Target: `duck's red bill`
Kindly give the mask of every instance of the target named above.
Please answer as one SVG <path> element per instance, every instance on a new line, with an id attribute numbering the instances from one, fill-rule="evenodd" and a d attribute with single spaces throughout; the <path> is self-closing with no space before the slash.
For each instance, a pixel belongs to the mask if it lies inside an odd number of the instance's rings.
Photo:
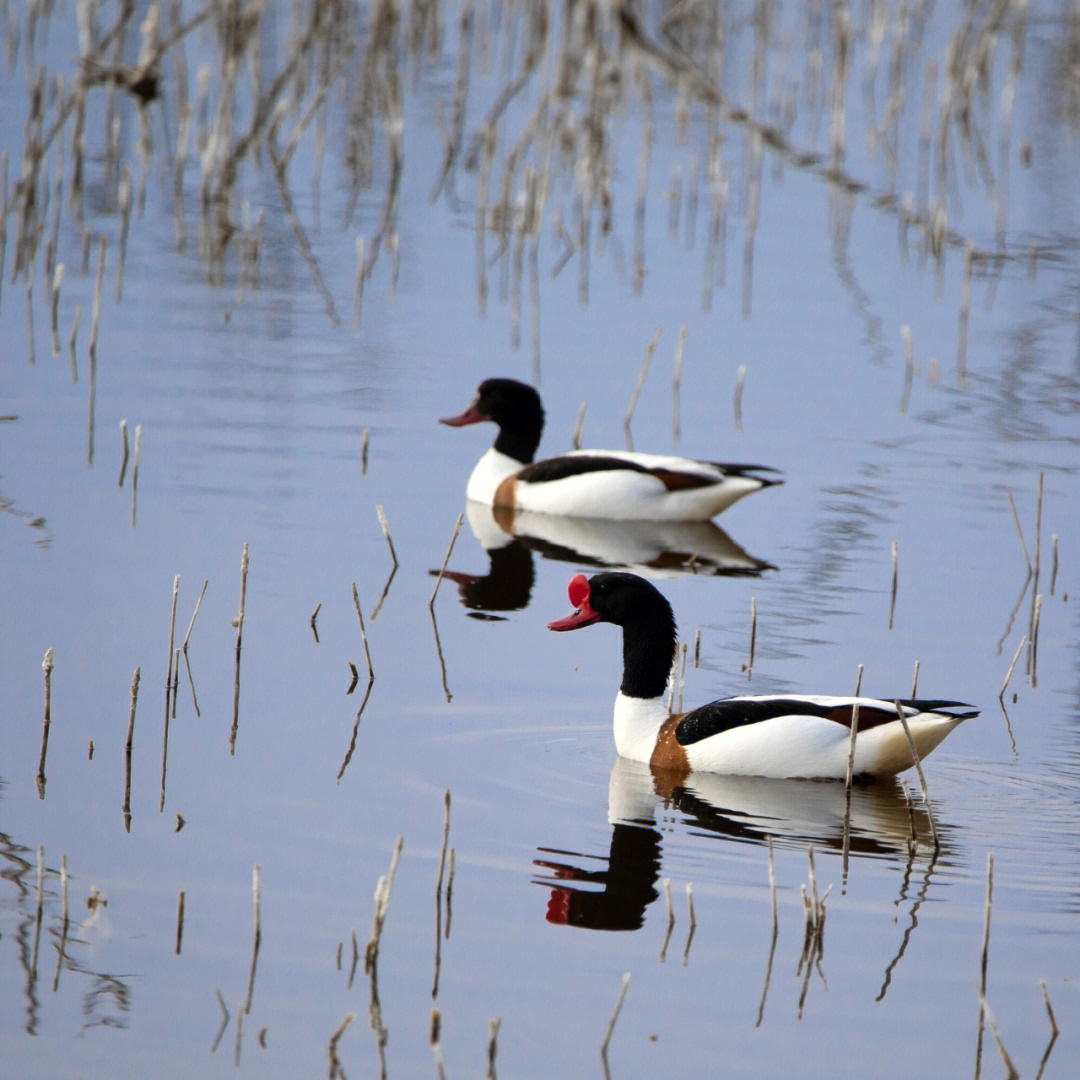
<path id="1" fill-rule="evenodd" d="M 449 426 L 463 426 L 484 421 L 489 419 L 481 413 L 474 401 L 464 412 L 457 416 L 448 418 L 442 418 L 439 422 Z"/>
<path id="2" fill-rule="evenodd" d="M 578 574 L 569 582 L 568 593 L 569 597 L 576 610 L 570 615 L 549 623 L 547 628 L 557 631 L 566 631 L 589 625 L 600 620 L 601 616 L 589 605 L 590 589 L 588 579 L 582 574 Z"/>

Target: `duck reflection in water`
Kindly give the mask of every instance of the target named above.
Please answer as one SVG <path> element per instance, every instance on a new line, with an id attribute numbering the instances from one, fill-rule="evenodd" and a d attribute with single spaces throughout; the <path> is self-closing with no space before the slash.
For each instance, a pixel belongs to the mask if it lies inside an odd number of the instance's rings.
<path id="1" fill-rule="evenodd" d="M 656 578 L 689 575 L 720 576 L 757 576 L 776 567 L 750 554 L 712 522 L 666 522 L 594 520 L 494 508 L 472 500 L 466 503 L 466 514 L 472 531 L 489 556 L 487 575 L 446 570 L 443 576 L 457 584 L 461 600 L 473 618 L 493 618 L 490 613 L 522 610 L 528 605 L 535 579 L 534 552 L 547 559 L 591 567 L 628 569 Z"/>
<path id="2" fill-rule="evenodd" d="M 843 850 L 845 800 L 843 784 L 810 780 L 785 780 L 663 770 L 619 757 L 613 766 L 609 787 L 608 819 L 612 829 L 608 854 L 604 855 L 542 847 L 534 865 L 551 873 L 533 880 L 551 890 L 546 917 L 549 922 L 601 930 L 636 930 L 643 925 L 647 907 L 657 899 L 662 857 L 662 836 L 654 821 L 657 809 L 676 810 L 693 836 L 765 845 L 768 837 L 788 848 L 811 844 L 817 849 Z M 898 780 L 879 780 L 852 786 L 848 834 L 849 854 L 861 858 L 903 858 L 910 874 L 913 839 L 923 851 L 931 844 L 931 825 L 925 808 L 912 803 Z M 940 846 L 934 864 L 947 867 L 951 861 L 946 828 L 936 822 Z"/>

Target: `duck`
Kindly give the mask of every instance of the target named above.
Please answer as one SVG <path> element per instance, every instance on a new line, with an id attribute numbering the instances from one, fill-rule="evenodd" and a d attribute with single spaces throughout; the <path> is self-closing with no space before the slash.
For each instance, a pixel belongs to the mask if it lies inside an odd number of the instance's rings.
<path id="1" fill-rule="evenodd" d="M 623 674 L 614 709 L 614 737 L 618 755 L 680 774 L 700 772 L 792 779 L 845 780 L 853 715 L 858 711 L 853 777 L 893 777 L 917 764 L 897 711 L 901 709 L 919 760 L 928 755 L 960 722 L 978 715 L 979 710 L 962 701 L 813 695 L 734 696 L 722 698 L 685 713 L 670 714 L 663 700 L 677 647 L 677 630 L 672 608 L 660 591 L 645 579 L 629 573 L 607 572 L 588 577 L 578 573 L 567 586 L 573 613 L 547 625 L 553 631 L 569 631 L 606 621 L 623 629 Z"/>
<path id="2" fill-rule="evenodd" d="M 544 412 L 539 394 L 533 386 L 508 378 L 489 378 L 480 383 L 473 401 L 461 414 L 439 421 L 454 428 L 492 420 L 499 428 L 493 446 L 483 455 L 471 473 L 466 490 L 466 499 L 500 509 L 610 520 L 707 521 L 745 495 L 782 482 L 769 466 L 707 462 L 675 456 L 606 450 L 576 450 L 535 461 L 543 429 Z"/>

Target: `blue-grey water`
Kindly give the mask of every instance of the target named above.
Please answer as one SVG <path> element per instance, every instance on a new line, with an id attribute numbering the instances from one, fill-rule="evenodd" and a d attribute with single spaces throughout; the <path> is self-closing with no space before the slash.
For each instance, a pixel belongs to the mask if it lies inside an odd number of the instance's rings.
<path id="1" fill-rule="evenodd" d="M 486 1075 L 491 1019 L 498 1019 L 496 1075 L 964 1076 L 1007 1072 L 978 997 L 989 857 L 994 861 L 985 1000 L 1003 1046 L 1022 1076 L 1073 1077 L 1080 1059 L 1080 681 L 1079 628 L 1080 156 L 1075 9 L 1046 3 L 993 12 L 961 5 L 834 8 L 707 4 L 692 25 L 677 6 L 642 5 L 637 30 L 600 4 L 554 9 L 539 60 L 499 118 L 485 196 L 483 143 L 471 170 L 465 152 L 526 61 L 532 6 L 471 4 L 463 150 L 443 191 L 432 197 L 453 125 L 463 7 L 439 4 L 439 39 L 409 44 L 423 5 L 403 6 L 391 37 L 401 103 L 402 185 L 388 232 L 356 306 L 356 239 L 372 252 L 390 173 L 386 118 L 372 126 L 372 177 L 349 216 L 348 107 L 384 4 L 342 16 L 341 37 L 356 40 L 288 167 L 289 195 L 339 319 L 329 319 L 265 153 L 244 163 L 227 207 L 236 226 L 219 283 L 200 248 L 200 150 L 215 113 L 198 103 L 199 74 L 216 102 L 222 49 L 211 19 L 182 43 L 195 125 L 179 203 L 187 243 L 177 252 L 173 157 L 179 127 L 174 52 L 162 63 L 163 98 L 147 109 L 153 150 L 143 165 L 131 95 L 117 97 L 121 157 L 135 190 L 120 300 L 115 283 L 121 230 L 100 87 L 89 98 L 82 221 L 66 197 L 57 235 L 60 356 L 53 355 L 45 264 L 57 172 L 71 184 L 71 120 L 44 157 L 44 231 L 30 280 L 15 271 L 21 173 L 37 65 L 49 71 L 45 129 L 80 66 L 75 5 L 59 5 L 32 29 L 18 4 L 6 12 L 0 124 L 8 171 L 0 376 L 0 1047 L 11 1076 L 318 1075 L 336 1059 L 350 1076 L 393 1076 Z M 546 450 L 567 448 L 583 402 L 583 445 L 626 446 L 624 419 L 652 338 L 660 332 L 631 425 L 634 448 L 774 465 L 786 483 L 740 502 L 716 520 L 723 533 L 674 537 L 675 566 L 657 577 L 700 664 L 686 669 L 687 704 L 742 690 L 846 693 L 909 694 L 957 698 L 982 709 L 924 763 L 939 852 L 916 777 L 853 792 L 848 873 L 843 873 L 843 787 L 707 777 L 658 793 L 645 769 L 616 760 L 609 724 L 620 664 L 616 630 L 603 625 L 567 639 L 544 626 L 567 612 L 566 581 L 605 557 L 633 564 L 657 537 L 549 524 L 512 543 L 488 514 L 467 516 L 430 605 L 472 468 L 494 431 L 440 427 L 490 374 L 538 381 L 547 407 Z M 255 79 L 268 87 L 296 39 L 289 5 L 270 3 L 242 65 L 234 128 L 247 129 Z M 827 914 L 819 962 L 800 972 L 810 847 Z M 208 581 L 181 665 L 162 776 L 170 611 L 177 576 L 176 648 Z M 97 349 L 92 466 L 88 465 L 89 351 L 99 235 L 107 239 Z M 519 219 L 542 188 L 536 229 L 498 232 L 500 189 L 513 146 L 524 147 L 509 189 Z M 363 970 L 377 888 L 403 838 L 373 981 Z M 603 50 L 574 53 L 569 95 L 556 94 L 560 55 L 591 10 Z M 966 133 L 946 70 L 953 55 L 974 88 Z M 141 434 L 134 522 L 131 461 L 121 476 L 121 421 Z M 244 545 L 249 555 L 233 747 L 235 650 Z M 48 650 L 53 652 L 44 793 L 37 782 Z M 447 790 L 454 876 L 436 901 Z M 125 745 L 135 668 L 141 669 L 124 827 Z M 631 978 L 604 1065 L 599 1052 L 625 972 Z M 256 285 L 240 255 L 263 210 Z M 281 124 L 279 150 L 315 95 L 316 77 Z M 135 65 L 148 5 L 139 4 L 123 55 Z M 352 584 L 356 583 L 374 678 L 346 760 L 369 674 Z M 837 84 L 837 42 L 850 14 L 850 69 Z M 260 937 L 253 977 L 253 868 L 258 865 Z M 773 942 L 768 837 L 773 837 L 778 934 Z M 672 384 L 685 325 L 677 433 Z M 442 1015 L 438 1054 L 428 1041 L 433 1007 Z M 938 256 L 924 226 L 941 207 Z M 672 76 L 681 48 L 698 74 Z M 591 131 L 603 131 L 601 159 L 586 154 Z M 718 566 L 684 559 L 711 544 Z M 578 216 L 593 198 L 583 247 Z M 117 13 L 102 5 L 99 38 Z"/>

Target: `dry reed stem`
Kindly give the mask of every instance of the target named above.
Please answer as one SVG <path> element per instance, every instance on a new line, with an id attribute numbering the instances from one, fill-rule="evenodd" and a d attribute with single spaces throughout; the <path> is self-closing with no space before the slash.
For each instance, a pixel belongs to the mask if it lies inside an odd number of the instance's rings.
<path id="1" fill-rule="evenodd" d="M 65 266 L 62 262 L 55 267 L 50 292 L 50 325 L 52 344 L 52 352 L 54 357 L 59 357 L 61 353 L 61 344 L 59 334 L 59 302 L 60 290 L 65 274 Z"/>
<path id="2" fill-rule="evenodd" d="M 662 883 L 665 899 L 667 918 L 666 933 L 659 954 L 659 962 L 664 963 L 675 923 L 675 918 L 671 890 L 671 882 L 669 878 L 664 878 Z"/>
<path id="3" fill-rule="evenodd" d="M 330 1065 L 329 1072 L 330 1080 L 335 1080 L 339 1077 L 345 1080 L 345 1075 L 337 1051 L 337 1044 L 347 1029 L 355 1019 L 355 1013 L 349 1012 L 331 1036 L 328 1045 L 328 1049 Z"/>
<path id="4" fill-rule="evenodd" d="M 693 666 L 697 669 L 700 665 L 701 638 L 701 631 L 699 627 L 695 633 Z"/>
<path id="5" fill-rule="evenodd" d="M 911 752 L 915 769 L 919 780 L 929 824 L 935 853 L 939 852 L 940 844 L 932 808 L 929 797 L 928 788 L 918 753 L 911 735 L 907 720 L 899 701 L 895 701 L 894 704 Z"/>
<path id="6" fill-rule="evenodd" d="M 122 488 L 126 474 L 127 467 L 129 459 L 129 451 L 128 428 L 126 419 L 120 420 L 121 446 L 122 456 L 120 470 L 117 484 L 118 488 Z"/>
<path id="7" fill-rule="evenodd" d="M 748 661 L 745 666 L 746 674 L 748 680 L 752 679 L 752 675 L 756 649 L 757 627 L 757 612 L 756 597 L 751 597 L 751 621 L 749 643 Z"/>
<path id="8" fill-rule="evenodd" d="M 607 1056 L 609 1044 L 631 980 L 631 976 L 628 971 L 623 977 L 614 1008 L 601 1044 L 601 1056 L 606 1070 L 607 1064 Z"/>
<path id="9" fill-rule="evenodd" d="M 912 332 L 909 324 L 904 324 L 900 327 L 905 349 L 905 371 L 903 392 L 899 412 L 905 414 L 909 405 L 914 375 L 914 356 Z"/>
<path id="10" fill-rule="evenodd" d="M 222 1013 L 222 1020 L 221 1025 L 213 1042 L 211 1048 L 211 1053 L 214 1053 L 218 1047 L 231 1019 L 230 1015 L 223 997 L 218 989 L 215 989 L 216 998 Z"/>
<path id="11" fill-rule="evenodd" d="M 185 913 L 185 890 L 179 890 L 178 900 L 175 945 L 175 955 L 181 955 Z"/>
<path id="12" fill-rule="evenodd" d="M 919 674 L 920 670 L 920 662 L 917 658 L 914 663 L 913 680 L 911 694 L 912 699 L 916 698 Z"/>
<path id="13" fill-rule="evenodd" d="M 73 319 L 72 326 L 68 340 L 69 357 L 71 374 L 73 383 L 77 383 L 78 379 L 77 356 L 76 350 L 77 336 L 83 308 L 81 304 L 76 307 Z"/>
<path id="14" fill-rule="evenodd" d="M 1028 640 L 1027 635 L 1025 635 L 1020 642 L 1008 669 L 999 694 L 999 701 L 1004 703 L 1004 698 L 1008 685 L 1021 653 Z"/>
<path id="15" fill-rule="evenodd" d="M 141 667 L 136 667 L 133 676 L 130 689 L 130 696 L 129 719 L 125 744 L 125 775 L 123 809 L 125 831 L 129 831 L 131 815 L 130 806 L 131 772 L 131 760 L 136 713 L 138 692 L 141 675 Z"/>
<path id="16" fill-rule="evenodd" d="M 1059 1027 L 1049 997 L 1045 981 L 1040 981 L 1040 988 L 1051 1028 L 1051 1034 L 1047 1045 L 1040 1060 L 1035 1080 L 1041 1080 L 1051 1053 L 1060 1033 Z"/>
<path id="17" fill-rule="evenodd" d="M 852 784 L 854 776 L 854 763 L 858 731 L 859 707 L 859 698 L 865 665 L 859 664 L 857 670 L 857 676 L 852 713 L 845 778 L 844 813 L 842 844 L 842 884 L 846 886 L 850 848 L 850 817 Z"/>
<path id="18" fill-rule="evenodd" d="M 319 645 L 319 639 L 317 627 L 317 618 L 322 606 L 321 602 L 317 602 L 309 619 L 309 624 L 312 631 L 315 643 Z"/>
<path id="19" fill-rule="evenodd" d="M 766 971 L 755 1027 L 760 1027 L 763 1020 L 764 1010 L 772 972 L 778 935 L 778 913 L 777 890 L 774 849 L 772 835 L 766 836 L 768 855 L 768 873 L 770 889 L 772 920 L 771 938 Z"/>
<path id="20" fill-rule="evenodd" d="M 240 660 L 242 648 L 242 633 L 245 614 L 247 582 L 249 563 L 249 544 L 244 542 L 241 564 L 241 584 L 238 616 L 232 622 L 236 630 L 234 653 L 234 670 L 232 724 L 229 741 L 229 755 L 234 756 L 239 718 Z"/>
<path id="21" fill-rule="evenodd" d="M 628 448 L 632 450 L 632 443 L 631 424 L 633 413 L 635 409 L 657 346 L 662 329 L 658 327 L 646 348 L 646 355 L 630 400 L 624 421 L 624 427 Z"/>
<path id="22" fill-rule="evenodd" d="M 572 435 L 572 449 L 579 450 L 581 446 L 583 423 L 586 410 L 586 401 L 583 400 L 579 408 Z"/>
<path id="23" fill-rule="evenodd" d="M 369 451 L 370 437 L 370 429 L 365 428 L 361 437 L 361 449 L 360 453 L 361 463 L 361 475 L 367 475 Z"/>
<path id="24" fill-rule="evenodd" d="M 1058 545 L 1058 537 L 1055 533 L 1051 538 L 1052 542 L 1052 555 L 1050 581 L 1048 593 L 1052 598 L 1054 595 L 1059 564 Z"/>
<path id="25" fill-rule="evenodd" d="M 45 767 L 51 723 L 51 690 L 52 674 L 54 666 L 54 653 L 53 648 L 49 647 L 45 654 L 42 664 L 44 688 L 44 710 L 41 746 L 36 779 L 37 788 L 40 800 L 44 798 L 46 780 Z"/>
<path id="26" fill-rule="evenodd" d="M 132 468 L 132 486 L 131 527 L 134 528 L 136 524 L 139 465 L 142 436 L 142 426 L 136 424 L 134 450 Z"/>
<path id="27" fill-rule="evenodd" d="M 682 956 L 682 967 L 688 966 L 688 961 L 691 944 L 695 934 L 697 923 L 693 897 L 692 884 L 688 882 L 686 885 L 686 891 L 688 910 L 688 933 Z"/>
<path id="28" fill-rule="evenodd" d="M 393 849 L 390 866 L 387 875 L 380 877 L 375 891 L 375 910 L 373 918 L 372 935 L 365 948 L 364 957 L 364 969 L 366 974 L 373 974 L 376 968 L 380 943 L 394 881 L 403 846 L 403 837 L 399 835 Z"/>
<path id="29" fill-rule="evenodd" d="M 486 1075 L 486 1080 L 496 1080 L 495 1064 L 497 1049 L 497 1038 L 501 1025 L 501 1021 L 497 1018 L 493 1018 L 489 1020 L 489 1037 L 487 1053 L 487 1059 L 488 1067 Z"/>
<path id="30" fill-rule="evenodd" d="M 1030 558 L 1020 522 L 1014 498 L 1011 490 L 1007 490 L 1007 494 L 1014 521 L 1021 543 L 1026 564 L 1029 574 L 1033 573 L 1033 566 Z"/>
<path id="31" fill-rule="evenodd" d="M 186 632 L 182 645 L 182 651 L 187 654 L 190 639 L 195 621 L 208 586 L 208 579 L 204 579 L 203 583 Z"/>
<path id="32" fill-rule="evenodd" d="M 429 609 L 433 609 L 434 602 L 440 585 L 446 570 L 447 565 L 463 522 L 464 517 L 463 513 L 459 513 L 448 547 L 441 566 L 438 572 L 435 583 L 429 602 Z"/>
<path id="33" fill-rule="evenodd" d="M 687 326 L 684 322 L 680 327 L 677 340 L 676 355 L 673 374 L 673 439 L 677 444 L 681 439 L 681 419 L 680 415 L 681 389 L 681 378 L 687 333 Z"/>
<path id="34" fill-rule="evenodd" d="M 36 984 L 40 938 L 43 919 L 44 892 L 43 888 L 44 870 L 44 846 L 39 844 L 37 850 L 35 925 L 30 965 L 29 977 L 31 988 Z"/>
<path id="35" fill-rule="evenodd" d="M 260 865 L 257 861 L 253 866 L 252 877 L 253 901 L 253 936 L 252 953 L 245 1001 L 241 1010 L 242 1015 L 249 1015 L 253 996 L 257 962 L 261 941 L 261 900 Z"/>
<path id="36" fill-rule="evenodd" d="M 94 457 L 94 442 L 96 399 L 97 346 L 105 263 L 106 240 L 104 236 L 99 238 L 97 271 L 93 306 L 90 338 L 88 347 L 89 365 L 87 463 L 92 466 Z"/>
<path id="37" fill-rule="evenodd" d="M 372 691 L 375 676 L 356 584 L 352 584 L 352 596 L 360 627 L 362 643 L 368 670 L 368 681 L 354 721 L 349 745 L 335 778 L 340 782 L 352 758 L 357 740 L 360 722 Z M 354 677 L 354 684 L 348 689 L 350 694 L 355 687 L 355 666 L 349 665 L 353 667 Z"/>
<path id="38" fill-rule="evenodd" d="M 893 629 L 898 583 L 898 541 L 893 540 L 891 544 L 892 572 L 888 627 L 889 631 Z"/>

